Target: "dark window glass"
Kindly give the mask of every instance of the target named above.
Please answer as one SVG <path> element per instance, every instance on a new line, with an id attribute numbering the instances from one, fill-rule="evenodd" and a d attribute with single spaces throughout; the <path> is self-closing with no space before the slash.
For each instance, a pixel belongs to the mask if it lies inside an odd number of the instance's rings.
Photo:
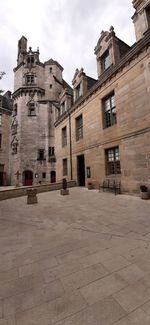
<path id="1" fill-rule="evenodd" d="M 107 175 L 116 174 L 121 174 L 120 157 L 119 151 L 119 147 L 115 147 L 113 148 L 112 148 L 105 150 L 106 158 L 106 173 Z"/>
<path id="2" fill-rule="evenodd" d="M 44 149 L 39 149 L 38 151 L 38 155 L 37 160 L 45 160 L 44 151 Z"/>
<path id="3" fill-rule="evenodd" d="M 26 83 L 27 85 L 31 85 L 35 84 L 35 79 L 34 75 L 26 75 Z"/>
<path id="4" fill-rule="evenodd" d="M 110 67 L 111 63 L 109 51 L 106 51 L 102 57 L 101 60 L 102 67 L 102 71 L 104 71 L 108 69 Z"/>
<path id="5" fill-rule="evenodd" d="M 42 174 L 42 178 L 46 178 L 46 173 L 44 171 Z"/>
<path id="6" fill-rule="evenodd" d="M 81 95 L 81 85 L 80 84 L 75 88 L 76 96 L 76 101 Z"/>
<path id="7" fill-rule="evenodd" d="M 82 138 L 83 138 L 83 119 L 81 114 L 80 116 L 76 118 L 76 141 L 77 141 Z"/>
<path id="8" fill-rule="evenodd" d="M 64 159 L 63 160 L 63 176 L 67 176 L 68 174 L 67 160 L 66 158 Z"/>
<path id="9" fill-rule="evenodd" d="M 114 93 L 110 95 L 110 96 L 103 100 L 103 104 L 104 120 L 104 128 L 107 128 L 117 123 L 116 110 L 115 97 Z"/>
<path id="10" fill-rule="evenodd" d="M 55 148 L 53 147 L 49 147 L 49 156 L 54 156 L 55 154 Z"/>
<path id="11" fill-rule="evenodd" d="M 65 147 L 67 144 L 67 128 L 66 125 L 63 129 L 62 127 L 62 147 Z"/>
<path id="12" fill-rule="evenodd" d="M 61 109 L 62 115 L 65 111 L 65 100 L 61 105 Z"/>
<path id="13" fill-rule="evenodd" d="M 35 116 L 36 114 L 36 112 L 35 103 L 29 103 L 28 115 L 31 116 Z"/>

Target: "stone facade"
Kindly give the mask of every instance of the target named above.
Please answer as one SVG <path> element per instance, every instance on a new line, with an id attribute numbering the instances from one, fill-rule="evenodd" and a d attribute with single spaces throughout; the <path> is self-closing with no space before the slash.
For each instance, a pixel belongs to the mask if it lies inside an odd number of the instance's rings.
<path id="1" fill-rule="evenodd" d="M 6 185 L 10 185 L 10 154 L 9 149 L 10 145 L 11 125 L 11 117 L 12 103 L 11 94 L 9 91 L 3 95 L 4 96 L 0 95 L 0 186 Z"/>
<path id="2" fill-rule="evenodd" d="M 150 1 L 132 1 L 136 10 L 134 18 L 137 41 L 131 48 L 116 36 L 112 26 L 109 32 L 102 32 L 96 46 L 95 51 L 97 61 L 98 79 L 90 88 L 83 88 L 83 80 L 85 83 L 86 76 L 82 69 L 76 71 L 73 82 L 74 103 L 68 111 L 61 115 L 55 124 L 55 137 L 57 164 L 57 181 L 66 176 L 67 180 L 75 179 L 80 186 L 85 185 L 90 180 L 96 187 L 106 179 L 114 180 L 121 180 L 122 192 L 139 192 L 139 185 L 144 184 L 150 186 L 150 85 L 150 31 L 148 23 L 148 10 Z M 141 9 L 146 20 L 145 25 L 142 25 L 138 17 Z M 62 145 L 63 130 L 66 129 L 66 136 L 65 145 Z"/>
<path id="3" fill-rule="evenodd" d="M 27 39 L 23 36 L 18 43 L 18 53 L 17 66 L 14 70 L 15 77 L 14 80 L 13 107 L 12 122 L 11 159 L 11 168 L 12 184 L 23 185 L 32 185 L 42 183 L 56 182 L 56 171 L 55 162 L 56 164 L 55 149 L 54 122 L 59 115 L 60 111 L 60 96 L 65 90 L 69 92 L 70 88 L 63 79 L 62 74 L 63 69 L 60 64 L 52 59 L 49 60 L 44 63 L 40 62 L 39 55 L 39 49 L 33 52 L 31 47 L 27 51 Z"/>
<path id="4" fill-rule="evenodd" d="M 136 11 L 132 18 L 134 23 L 135 29 L 136 39 L 137 41 L 143 37 L 144 33 L 150 26 L 150 5 L 149 0 L 133 0 L 133 5 Z"/>

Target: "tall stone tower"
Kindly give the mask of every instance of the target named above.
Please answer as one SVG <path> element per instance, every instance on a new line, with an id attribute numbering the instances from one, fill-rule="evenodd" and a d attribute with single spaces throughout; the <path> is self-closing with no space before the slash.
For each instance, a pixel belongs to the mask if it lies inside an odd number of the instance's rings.
<path id="1" fill-rule="evenodd" d="M 27 51 L 27 40 L 23 35 L 18 44 L 18 48 L 17 65 L 14 69 L 14 82 L 13 105 L 12 123 L 11 130 L 12 134 L 11 147 L 12 156 L 11 161 L 11 166 L 12 184 L 29 185 L 50 182 L 54 182 L 56 178 L 55 163 L 55 143 L 54 124 L 56 111 L 59 111 L 59 96 L 66 84 L 62 78 L 62 73 L 63 69 L 60 64 L 52 59 L 44 63 L 40 62 L 39 55 L 39 48 L 34 52 L 30 46 Z"/>
<path id="2" fill-rule="evenodd" d="M 134 23 L 135 29 L 136 39 L 137 41 L 142 38 L 143 35 L 145 31 L 149 28 L 150 28 L 150 0 L 133 0 L 133 5 L 135 9 L 135 13 L 133 17 L 132 18 Z"/>

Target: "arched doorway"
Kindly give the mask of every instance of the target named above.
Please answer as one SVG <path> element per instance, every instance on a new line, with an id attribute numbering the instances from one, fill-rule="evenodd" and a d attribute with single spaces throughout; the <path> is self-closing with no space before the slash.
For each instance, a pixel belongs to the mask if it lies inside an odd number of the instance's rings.
<path id="1" fill-rule="evenodd" d="M 23 185 L 26 186 L 31 186 L 33 182 L 33 172 L 29 170 L 27 170 L 23 172 Z"/>
<path id="2" fill-rule="evenodd" d="M 50 174 L 50 181 L 51 183 L 55 183 L 56 181 L 56 172 L 55 171 L 51 171 Z"/>

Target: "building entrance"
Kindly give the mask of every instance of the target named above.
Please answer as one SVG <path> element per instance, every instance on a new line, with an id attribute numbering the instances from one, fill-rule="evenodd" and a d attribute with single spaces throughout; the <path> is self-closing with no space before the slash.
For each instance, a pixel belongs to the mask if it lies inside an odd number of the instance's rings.
<path id="1" fill-rule="evenodd" d="M 0 164 L 0 186 L 3 186 L 4 184 L 4 165 Z"/>
<path id="2" fill-rule="evenodd" d="M 77 156 L 77 173 L 78 185 L 81 186 L 85 186 L 85 162 L 84 155 L 81 155 Z"/>
<path id="3" fill-rule="evenodd" d="M 50 174 L 50 181 L 51 183 L 55 183 L 56 181 L 56 172 L 55 171 L 51 171 Z"/>
<path id="4" fill-rule="evenodd" d="M 25 170 L 27 171 L 24 171 L 23 176 L 23 185 L 26 186 L 31 186 L 33 183 L 33 172 L 29 170 Z"/>

